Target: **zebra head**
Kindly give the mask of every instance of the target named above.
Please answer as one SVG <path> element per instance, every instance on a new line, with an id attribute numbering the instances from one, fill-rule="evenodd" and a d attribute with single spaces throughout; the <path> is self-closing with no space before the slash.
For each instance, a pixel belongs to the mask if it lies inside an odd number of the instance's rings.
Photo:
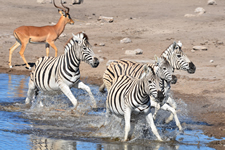
<path id="1" fill-rule="evenodd" d="M 179 40 L 177 44 L 175 41 L 172 45 L 170 45 L 168 49 L 163 52 L 161 56 L 165 58 L 166 58 L 166 59 L 174 69 L 187 71 L 187 72 L 191 74 L 195 73 L 196 68 L 192 61 L 189 60 L 189 59 L 184 53 L 181 48 L 182 48 L 182 44 Z"/>
<path id="2" fill-rule="evenodd" d="M 94 68 L 98 66 L 99 65 L 99 61 L 97 57 L 95 57 L 95 55 L 92 49 L 91 50 L 91 46 L 88 41 L 88 37 L 85 33 L 81 32 L 75 35 L 73 33 L 73 37 L 72 37 L 76 44 L 74 45 L 76 45 L 75 50 L 76 48 L 76 53 L 75 51 L 76 56 L 78 59 L 83 61 L 89 64 Z"/>
<path id="3" fill-rule="evenodd" d="M 158 77 L 162 79 L 168 81 L 166 82 L 171 82 L 173 78 L 172 77 L 173 68 L 172 67 L 169 63 L 165 58 L 160 58 L 162 57 L 158 58 L 156 55 L 155 58 L 156 62 L 155 63 L 159 68 L 157 72 L 155 72 Z"/>
<path id="4" fill-rule="evenodd" d="M 155 73 L 156 72 L 158 72 L 159 68 L 158 66 L 157 66 L 153 68 L 147 65 L 144 65 L 143 71 L 142 72 L 141 79 L 144 83 L 145 92 L 150 96 L 151 95 L 155 98 L 161 100 L 165 99 L 164 98 L 164 95 L 162 91 L 161 90 L 160 86 L 159 81 Z"/>

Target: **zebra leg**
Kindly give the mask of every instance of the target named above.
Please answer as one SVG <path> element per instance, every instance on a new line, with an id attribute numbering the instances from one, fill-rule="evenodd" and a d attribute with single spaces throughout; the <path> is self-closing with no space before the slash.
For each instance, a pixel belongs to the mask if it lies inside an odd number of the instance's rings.
<path id="1" fill-rule="evenodd" d="M 152 131 L 159 141 L 163 141 L 162 140 L 160 136 L 154 123 L 152 113 L 149 112 L 146 117 L 147 122 L 150 126 L 152 130 Z"/>
<path id="2" fill-rule="evenodd" d="M 124 141 L 127 141 L 128 139 L 128 137 L 130 129 L 130 123 L 131 113 L 131 109 L 128 107 L 126 107 L 124 112 L 125 126 L 125 132 Z"/>
<path id="3" fill-rule="evenodd" d="M 25 102 L 25 104 L 30 104 L 30 103 L 34 98 L 37 94 L 37 89 L 33 81 L 30 79 L 29 82 L 28 86 L 29 84 L 29 86 L 26 99 Z"/>
<path id="4" fill-rule="evenodd" d="M 172 113 L 174 116 L 175 122 L 181 132 L 182 129 L 182 127 L 180 123 L 180 122 L 176 113 L 176 110 L 167 104 L 164 104 L 161 108 L 161 109 L 166 110 L 172 112 Z"/>
<path id="5" fill-rule="evenodd" d="M 59 80 L 58 85 L 59 87 L 63 93 L 67 96 L 74 106 L 75 110 L 77 106 L 77 100 L 72 93 L 68 85 L 67 86 L 64 82 L 60 81 Z"/>
<path id="6" fill-rule="evenodd" d="M 93 108 L 97 108 L 96 103 L 96 102 L 92 93 L 90 89 L 90 87 L 89 87 L 82 82 L 80 80 L 77 85 L 77 87 L 86 91 L 87 91 L 90 97 L 93 104 Z"/>
<path id="7" fill-rule="evenodd" d="M 174 100 L 174 98 L 173 100 L 170 96 L 167 101 L 167 102 L 170 106 L 176 110 L 177 106 L 176 102 Z M 174 116 L 172 112 L 169 117 L 165 120 L 165 124 L 166 122 L 167 124 L 172 121 Z"/>
<path id="8" fill-rule="evenodd" d="M 151 100 L 151 107 L 155 107 L 155 111 L 153 115 L 153 119 L 155 120 L 156 119 L 156 115 L 158 111 L 160 108 L 160 104 L 155 101 L 154 102 L 154 98 L 152 96 L 150 100 Z"/>

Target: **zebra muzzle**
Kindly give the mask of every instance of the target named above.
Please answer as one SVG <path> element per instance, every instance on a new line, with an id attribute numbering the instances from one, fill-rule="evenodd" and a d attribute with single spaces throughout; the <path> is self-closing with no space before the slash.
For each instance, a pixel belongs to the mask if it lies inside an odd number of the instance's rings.
<path id="1" fill-rule="evenodd" d="M 93 60 L 92 67 L 95 68 L 99 65 L 99 61 L 98 58 L 94 57 Z"/>
<path id="2" fill-rule="evenodd" d="M 189 69 L 186 71 L 191 74 L 195 73 L 196 67 L 191 61 L 189 64 Z"/>
<path id="3" fill-rule="evenodd" d="M 172 75 L 172 79 L 170 83 L 172 84 L 176 84 L 177 80 L 177 77 L 174 75 Z"/>

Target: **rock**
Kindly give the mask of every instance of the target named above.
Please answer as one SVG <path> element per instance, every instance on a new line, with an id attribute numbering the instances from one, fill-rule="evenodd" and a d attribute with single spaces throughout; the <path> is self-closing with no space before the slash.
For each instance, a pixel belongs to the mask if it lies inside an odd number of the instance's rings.
<path id="1" fill-rule="evenodd" d="M 63 33 L 58 37 L 66 37 L 66 35 L 67 34 Z"/>
<path id="2" fill-rule="evenodd" d="M 201 7 L 197 7 L 194 12 L 197 13 L 198 13 L 198 15 L 204 14 L 206 12 L 205 9 L 204 9 Z"/>
<path id="3" fill-rule="evenodd" d="M 214 61 L 215 60 L 210 60 L 210 63 L 213 63 Z"/>
<path id="4" fill-rule="evenodd" d="M 43 4 L 46 3 L 45 0 L 37 0 L 37 3 Z"/>
<path id="5" fill-rule="evenodd" d="M 218 46 L 219 45 L 223 45 L 223 42 L 221 41 L 217 41 Z"/>
<path id="6" fill-rule="evenodd" d="M 105 43 L 100 43 L 99 46 L 105 46 Z"/>
<path id="7" fill-rule="evenodd" d="M 56 23 L 54 22 L 49 22 L 50 25 L 56 25 Z"/>
<path id="8" fill-rule="evenodd" d="M 83 0 L 72 0 L 72 5 L 79 4 L 83 3 Z"/>
<path id="9" fill-rule="evenodd" d="M 136 50 L 126 50 L 125 53 L 127 55 L 138 55 L 143 54 L 143 50 L 139 49 L 134 49 Z"/>
<path id="10" fill-rule="evenodd" d="M 143 50 L 141 49 L 136 49 L 134 50 L 136 53 L 136 55 L 141 54 L 143 54 Z"/>
<path id="11" fill-rule="evenodd" d="M 130 38 L 125 38 L 121 40 L 120 39 L 120 43 L 131 43 L 132 42 Z"/>
<path id="12" fill-rule="evenodd" d="M 206 41 L 199 43 L 202 45 L 204 45 L 208 43 L 207 39 Z"/>
<path id="13" fill-rule="evenodd" d="M 98 21 L 111 23 L 115 20 L 113 19 L 115 18 L 111 17 L 100 16 L 98 19 Z"/>
<path id="14" fill-rule="evenodd" d="M 203 46 L 193 46 L 193 50 L 202 50 L 206 51 L 207 49 L 207 47 Z"/>
<path id="15" fill-rule="evenodd" d="M 208 0 L 208 5 L 216 5 L 216 1 L 214 0 Z"/>
<path id="16" fill-rule="evenodd" d="M 194 17 L 199 16 L 205 13 L 206 12 L 205 9 L 204 9 L 201 7 L 197 7 L 194 12 L 198 14 L 185 14 L 184 17 Z"/>

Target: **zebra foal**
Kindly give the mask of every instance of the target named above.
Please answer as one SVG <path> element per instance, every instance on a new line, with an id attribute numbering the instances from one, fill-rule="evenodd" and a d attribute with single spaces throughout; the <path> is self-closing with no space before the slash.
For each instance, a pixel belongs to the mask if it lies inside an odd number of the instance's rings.
<path id="1" fill-rule="evenodd" d="M 67 43 L 65 47 L 65 52 L 63 55 L 56 57 L 49 57 L 45 56 L 38 59 L 35 64 L 35 67 L 31 73 L 29 83 L 29 88 L 27 93 L 27 97 L 25 101 L 26 104 L 30 104 L 34 97 L 36 97 L 39 90 L 46 91 L 56 91 L 61 90 L 69 99 L 72 103 L 76 109 L 77 104 L 77 100 L 71 92 L 70 88 L 74 87 L 82 89 L 87 91 L 90 96 L 93 103 L 93 107 L 96 107 L 96 103 L 93 95 L 89 87 L 80 81 L 80 72 L 79 67 L 81 60 L 89 64 L 94 68 L 98 66 L 99 62 L 98 58 L 94 57 L 94 53 L 91 48 L 91 46 L 88 41 L 88 37 L 85 33 L 79 32 L 70 39 Z"/>
<path id="2" fill-rule="evenodd" d="M 124 141 L 127 141 L 128 139 L 130 128 L 130 123 L 131 115 L 132 113 L 137 115 L 138 114 L 143 113 L 146 117 L 147 122 L 150 126 L 153 132 L 159 141 L 163 141 L 162 140 L 160 136 L 154 123 L 153 118 L 151 111 L 151 103 L 149 95 L 150 96 L 151 95 L 156 98 L 163 99 L 164 97 L 163 93 L 159 90 L 159 85 L 155 72 L 157 72 L 158 68 L 159 67 L 152 68 L 146 65 L 142 69 L 143 73 L 141 75 L 141 79 L 136 79 L 132 77 L 124 75 L 120 75 L 116 78 L 113 79 L 114 81 L 111 87 L 108 92 L 106 103 L 107 114 L 108 113 L 112 113 L 120 117 L 124 117 L 125 121 L 125 132 Z"/>

